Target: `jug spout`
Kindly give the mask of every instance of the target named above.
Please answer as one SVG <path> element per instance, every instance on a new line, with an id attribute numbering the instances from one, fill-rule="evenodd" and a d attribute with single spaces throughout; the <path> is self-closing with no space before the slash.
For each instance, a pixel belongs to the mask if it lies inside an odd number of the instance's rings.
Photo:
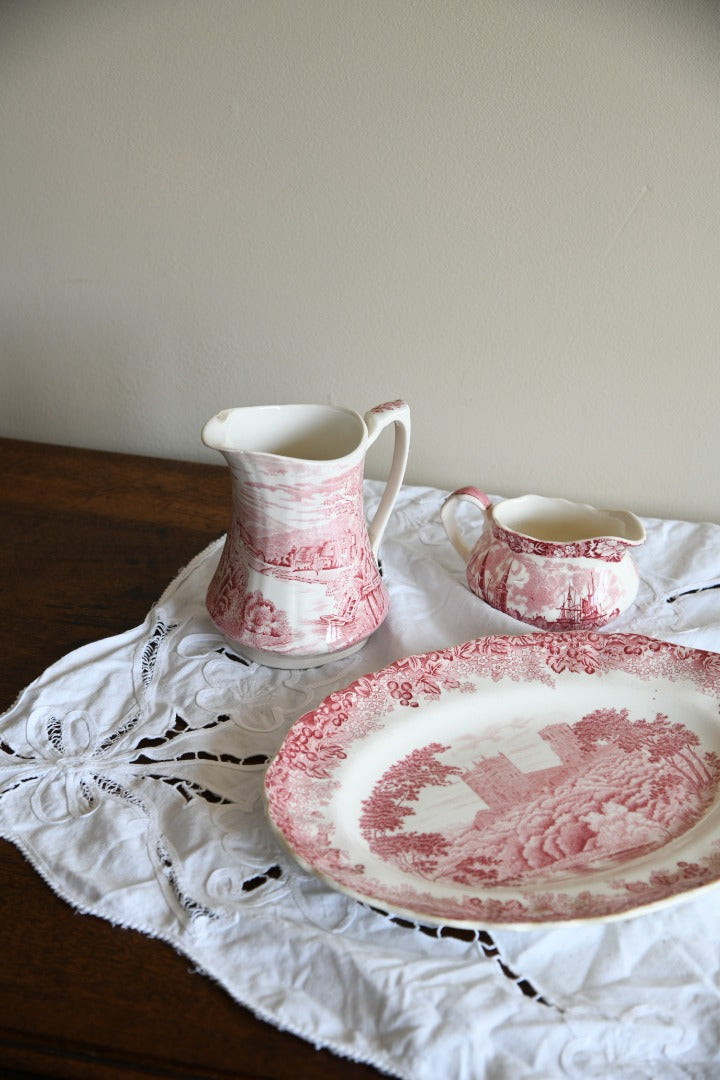
<path id="1" fill-rule="evenodd" d="M 227 409 L 216 414 L 207 421 L 202 430 L 201 437 L 204 445 L 211 449 L 221 452 L 234 449 L 230 444 L 232 436 L 230 417 L 233 410 Z"/>
<path id="2" fill-rule="evenodd" d="M 621 546 L 634 547 L 644 543 L 646 536 L 644 525 L 636 515 L 629 511 L 616 511 L 604 511 L 603 513 L 612 515 L 617 521 L 618 527 L 608 539 L 615 539 Z"/>

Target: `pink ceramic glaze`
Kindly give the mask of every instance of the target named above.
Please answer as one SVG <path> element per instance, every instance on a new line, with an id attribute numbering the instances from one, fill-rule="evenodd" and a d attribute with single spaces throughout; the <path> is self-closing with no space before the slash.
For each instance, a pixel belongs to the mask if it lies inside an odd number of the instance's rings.
<path id="1" fill-rule="evenodd" d="M 455 490 L 444 503 L 440 514 L 450 541 L 467 564 L 467 578 L 470 589 L 492 606 L 520 620 L 547 630 L 595 629 L 606 624 L 633 604 L 640 579 L 628 550 L 643 543 L 646 535 L 641 521 L 629 511 L 603 510 L 565 500 L 528 495 L 492 505 L 487 495 L 473 486 Z M 483 512 L 486 527 L 473 547 L 464 538 L 457 519 L 458 504 L 465 500 Z"/>
<path id="2" fill-rule="evenodd" d="M 378 571 L 377 554 L 382 536 L 403 479 L 409 449 L 410 413 L 404 401 L 380 404 L 362 417 L 351 409 L 321 405 L 279 405 L 228 409 L 211 418 L 203 429 L 203 442 L 222 453 L 231 469 L 233 512 L 221 558 L 207 593 L 207 610 L 219 629 L 245 658 L 275 667 L 302 668 L 337 659 L 359 648 L 382 622 L 388 611 L 388 594 Z M 388 481 L 372 522 L 366 527 L 363 500 L 364 459 L 368 448 L 388 425 L 395 424 L 395 448 Z"/>

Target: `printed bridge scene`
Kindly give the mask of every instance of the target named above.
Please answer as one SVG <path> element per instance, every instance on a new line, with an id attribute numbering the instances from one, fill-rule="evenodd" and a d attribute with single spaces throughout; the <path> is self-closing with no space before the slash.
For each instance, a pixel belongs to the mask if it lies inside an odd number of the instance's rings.
<path id="1" fill-rule="evenodd" d="M 363 805 L 359 829 L 372 852 L 402 870 L 432 880 L 452 881 L 464 885 L 514 885 L 602 867 L 652 852 L 687 830 L 702 816 L 715 794 L 720 776 L 720 760 L 714 752 L 703 752 L 698 735 L 659 712 L 653 720 L 630 718 L 628 709 L 597 709 L 574 723 L 551 723 L 538 730 L 540 762 L 553 761 L 538 768 L 521 768 L 512 759 L 513 739 L 508 739 L 502 752 L 477 756 L 470 765 L 453 758 L 451 747 L 435 741 L 397 761 L 381 777 Z M 443 805 L 461 807 L 458 821 L 436 828 L 443 815 L 427 810 L 429 796 L 448 788 Z M 469 743 L 470 733 L 460 741 Z"/>

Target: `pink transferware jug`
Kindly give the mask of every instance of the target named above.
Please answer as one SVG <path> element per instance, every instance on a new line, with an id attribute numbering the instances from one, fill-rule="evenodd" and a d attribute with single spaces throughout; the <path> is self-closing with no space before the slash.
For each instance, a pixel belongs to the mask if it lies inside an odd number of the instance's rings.
<path id="1" fill-rule="evenodd" d="M 274 667 L 305 668 L 341 658 L 360 648 L 386 617 L 389 597 L 378 570 L 377 555 L 382 536 L 403 480 L 409 449 L 410 415 L 407 403 L 396 401 L 377 406 L 363 416 L 350 409 L 327 405 L 284 405 L 232 408 L 209 419 L 202 432 L 203 443 L 223 454 L 231 471 L 233 511 L 224 547 L 206 596 L 207 609 L 216 626 L 244 658 Z M 394 453 L 387 482 L 373 520 L 366 526 L 363 502 L 364 455 L 382 431 L 393 423 L 395 431 Z"/>
<path id="2" fill-rule="evenodd" d="M 466 564 L 467 581 L 471 590 L 493 607 L 520 620 L 546 630 L 598 629 L 632 605 L 638 590 L 639 574 L 629 551 L 645 541 L 645 530 L 640 520 L 628 510 L 603 510 L 564 499 L 527 495 L 493 504 L 485 493 L 471 486 L 454 491 L 444 502 L 440 514 L 449 539 Z M 463 500 L 482 512 L 485 527 L 473 547 L 465 540 L 456 514 Z"/>

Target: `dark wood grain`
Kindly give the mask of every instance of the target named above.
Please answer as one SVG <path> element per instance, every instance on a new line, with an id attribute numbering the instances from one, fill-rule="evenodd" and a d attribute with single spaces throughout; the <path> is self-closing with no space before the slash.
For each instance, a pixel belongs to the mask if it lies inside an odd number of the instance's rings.
<path id="1" fill-rule="evenodd" d="M 11 843 L 0 843 L 0 1075 L 75 1078 L 170 1077 L 300 1080 L 369 1080 L 380 1075 L 372 1068 L 353 1064 L 261 1022 L 167 945 L 75 911 L 57 897 Z M 0 439 L 2 527 L 0 531 L 0 712 L 8 708 L 24 686 L 72 648 L 137 626 L 178 570 L 226 528 L 229 509 L 229 482 L 225 468 Z"/>

